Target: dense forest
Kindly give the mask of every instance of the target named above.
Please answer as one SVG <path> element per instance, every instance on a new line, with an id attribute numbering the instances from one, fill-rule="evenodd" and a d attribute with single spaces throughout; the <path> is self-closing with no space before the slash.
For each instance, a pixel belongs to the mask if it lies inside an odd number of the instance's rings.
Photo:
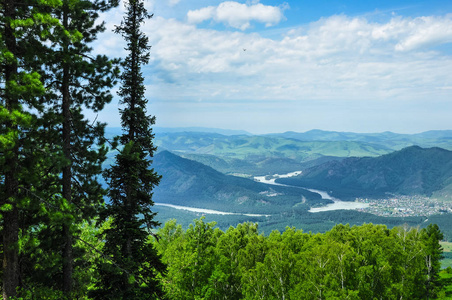
<path id="1" fill-rule="evenodd" d="M 118 60 L 94 54 L 90 45 L 107 26 L 99 20 L 99 14 L 119 5 L 119 1 L 86 0 L 5 0 L 0 3 L 1 17 L 0 165 L 1 287 L 3 299 L 341 299 L 427 299 L 446 296 L 439 276 L 442 251 L 439 241 L 444 238 L 438 226 L 430 225 L 423 229 L 366 224 L 361 226 L 338 225 L 324 234 L 307 233 L 289 227 L 282 233 L 275 231 L 266 236 L 259 233 L 256 223 L 244 223 L 223 231 L 203 219 L 197 220 L 185 230 L 174 220 L 158 228 L 153 207 L 153 190 L 162 178 L 153 170 L 152 159 L 156 150 L 152 128 L 156 119 L 145 111 L 148 101 L 145 97 L 144 79 L 141 69 L 150 59 L 148 39 L 140 27 L 149 16 L 142 0 L 129 0 L 126 4 L 124 19 L 114 30 L 125 40 L 127 56 Z M 86 111 L 98 112 L 114 98 L 110 90 L 118 83 L 122 132 L 111 139 L 106 138 L 104 132 L 106 124 L 88 119 L 85 115 Z M 115 157 L 106 170 L 102 167 L 109 151 L 115 151 Z"/>
<path id="2" fill-rule="evenodd" d="M 396 227 L 390 230 L 384 225 L 365 224 L 360 226 L 338 225 L 324 234 L 315 234 L 307 233 L 289 227 L 282 233 L 274 231 L 267 236 L 259 234 L 257 225 L 253 223 L 245 223 L 230 228 L 225 232 L 215 228 L 215 223 L 206 223 L 202 219 L 194 221 L 185 232 L 175 221 L 168 222 L 158 232 L 156 246 L 162 256 L 163 261 L 167 266 L 167 274 L 162 277 L 162 283 L 168 299 L 434 299 L 440 290 L 439 271 L 439 260 L 443 251 L 437 242 L 443 237 L 436 224 L 421 230 L 408 227 Z"/>
<path id="3" fill-rule="evenodd" d="M 151 210 L 153 187 L 159 183 L 160 177 L 150 166 L 154 151 L 152 127 L 156 119 L 145 111 L 147 103 L 141 67 L 148 62 L 150 55 L 148 40 L 140 28 L 144 21 L 152 16 L 147 13 L 143 1 L 133 0 L 127 2 L 123 21 L 116 25 L 115 32 L 124 38 L 127 57 L 114 60 L 103 55 L 94 55 L 90 45 L 107 26 L 99 20 L 99 14 L 119 5 L 119 1 L 49 0 L 7 0 L 0 3 L 2 32 L 0 42 L 1 53 L 0 152 L 0 189 L 2 272 L 2 293 L 4 300 L 19 297 L 34 299 L 69 299 L 90 297 L 96 299 L 127 299 L 156 297 L 162 293 L 155 276 L 164 269 L 155 249 L 148 244 L 149 230 L 158 225 Z M 105 138 L 104 131 L 106 124 L 90 120 L 85 115 L 87 111 L 98 112 L 114 98 L 110 91 L 118 82 L 122 133 L 111 140 Z M 115 162 L 106 170 L 101 169 L 108 150 L 116 150 Z M 108 226 L 101 233 L 90 235 L 82 229 L 102 227 L 106 222 Z M 90 261 L 87 257 L 92 250 L 101 251 L 100 257 Z M 107 191 L 100 182 L 102 174 L 109 186 Z M 86 271 L 90 268 L 96 269 L 96 278 Z M 102 251 L 98 246 L 102 240 Z"/>

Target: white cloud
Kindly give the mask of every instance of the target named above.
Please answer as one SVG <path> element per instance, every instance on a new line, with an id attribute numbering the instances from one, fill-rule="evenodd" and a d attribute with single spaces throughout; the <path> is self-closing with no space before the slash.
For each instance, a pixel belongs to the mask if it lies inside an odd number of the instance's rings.
<path id="1" fill-rule="evenodd" d="M 401 51 L 409 51 L 417 48 L 439 44 L 447 42 L 452 42 L 452 17 L 450 14 L 448 17 L 440 18 L 440 19 L 433 17 L 421 17 L 413 20 L 405 21 L 405 28 L 409 29 L 409 34 L 396 45 L 396 50 Z"/>
<path id="2" fill-rule="evenodd" d="M 188 22 L 191 23 L 200 23 L 207 20 L 211 19 L 215 14 L 215 7 L 211 6 L 203 8 L 196 10 L 190 10 L 187 14 Z"/>
<path id="3" fill-rule="evenodd" d="M 178 4 L 180 1 L 181 0 L 168 0 L 168 2 L 170 6 L 174 6 Z"/>
<path id="4" fill-rule="evenodd" d="M 243 4 L 232 1 L 224 1 L 216 7 L 212 6 L 207 7 L 196 10 L 190 10 L 187 14 L 188 22 L 196 24 L 211 19 L 217 22 L 227 24 L 228 26 L 242 30 L 246 30 L 251 26 L 250 22 L 253 21 L 264 23 L 267 27 L 275 25 L 285 18 L 284 17 L 281 7 L 269 6 L 254 2 L 250 4 Z"/>
<path id="5" fill-rule="evenodd" d="M 450 18 L 433 18 L 427 23 L 409 19 L 396 18 L 386 23 L 371 23 L 363 18 L 349 18 L 345 16 L 334 16 L 322 19 L 298 30 L 293 30 L 281 40 L 273 40 L 256 34 L 200 29 L 193 25 L 156 17 L 149 26 L 152 47 L 153 67 L 159 71 L 153 74 L 156 85 L 152 89 L 160 98 L 173 99 L 202 99 L 212 101 L 224 101 L 228 99 L 290 100 L 307 99 L 384 99 L 391 98 L 404 99 L 424 97 L 425 93 L 438 93 L 434 97 L 445 97 L 446 91 L 437 87 L 452 86 L 452 79 L 449 74 L 452 67 L 452 57 L 428 50 L 428 45 L 449 42 L 449 37 L 444 34 L 429 38 L 405 48 L 405 53 L 399 53 L 398 45 L 422 35 L 421 32 L 431 32 L 433 27 L 444 28 L 449 26 Z"/>
<path id="6" fill-rule="evenodd" d="M 452 81 L 452 56 L 448 53 L 439 51 L 436 46 L 452 42 L 451 24 L 452 16 L 412 18 L 394 17 L 386 22 L 371 22 L 363 17 L 332 16 L 307 25 L 289 30 L 281 39 L 266 38 L 256 33 L 202 29 L 195 26 L 199 22 L 216 18 L 218 7 L 195 11 L 191 16 L 191 23 L 156 16 L 145 24 L 143 29 L 150 38 L 151 50 L 151 64 L 143 70 L 148 83 L 147 92 L 154 106 L 166 110 L 160 117 L 172 115 L 190 115 L 199 118 L 216 110 L 216 117 L 225 111 L 240 110 L 240 114 L 266 107 L 279 107 L 308 116 L 301 108 L 310 106 L 306 103 L 326 103 L 315 107 L 318 112 L 328 108 L 331 103 L 347 103 L 337 111 L 359 114 L 368 103 L 399 103 L 422 103 L 431 99 L 437 103 L 450 101 Z M 108 35 L 108 39 L 101 43 L 104 54 L 121 53 L 122 44 L 119 36 Z M 237 17 L 237 26 L 243 26 L 244 18 Z M 268 110 L 266 116 L 271 116 L 272 111 Z"/>

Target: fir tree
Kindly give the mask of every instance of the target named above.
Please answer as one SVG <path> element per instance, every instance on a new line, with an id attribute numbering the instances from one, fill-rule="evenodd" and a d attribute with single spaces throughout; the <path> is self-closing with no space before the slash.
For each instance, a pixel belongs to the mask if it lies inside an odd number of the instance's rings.
<path id="1" fill-rule="evenodd" d="M 127 6 L 127 12 L 121 25 L 116 28 L 115 32 L 121 34 L 127 43 L 128 54 L 123 63 L 123 72 L 121 76 L 122 85 L 118 94 L 121 98 L 120 103 L 125 106 L 120 110 L 121 116 L 121 122 L 124 133 L 118 138 L 122 148 L 116 156 L 116 162 L 104 173 L 109 185 L 109 194 L 110 202 L 106 207 L 104 218 L 112 218 L 111 228 L 105 231 L 105 242 L 104 252 L 112 261 L 99 264 L 100 280 L 98 284 L 98 290 L 94 296 L 98 299 L 149 299 L 161 294 L 161 290 L 155 278 L 157 272 L 163 270 L 163 266 L 153 246 L 149 241 L 149 230 L 159 224 L 154 220 L 155 214 L 151 209 L 153 205 L 152 190 L 160 182 L 160 176 L 151 168 L 152 158 L 156 148 L 153 144 L 152 126 L 155 122 L 155 117 L 147 115 L 144 80 L 141 70 L 142 66 L 148 62 L 150 48 L 147 37 L 140 29 L 141 24 L 147 19 L 151 17 L 147 12 L 141 0 L 130 0 Z"/>
<path id="2" fill-rule="evenodd" d="M 112 98 L 110 90 L 115 83 L 116 70 L 113 62 L 103 55 L 92 56 L 89 43 L 95 40 L 98 34 L 106 30 L 103 23 L 96 23 L 99 12 L 107 10 L 113 6 L 117 5 L 117 1 L 71 1 L 65 0 L 60 8 L 53 11 L 54 16 L 59 19 L 62 25 L 61 29 L 53 32 L 51 46 L 42 50 L 46 53 L 45 72 L 44 76 L 49 92 L 43 100 L 48 109 L 43 117 L 48 124 L 53 123 L 58 133 L 52 142 L 59 146 L 64 155 L 66 163 L 60 170 L 61 174 L 61 197 L 69 209 L 65 211 L 66 217 L 61 220 L 61 233 L 59 238 L 52 236 L 61 242 L 62 264 L 62 288 L 66 295 L 70 295 L 74 284 L 73 279 L 74 266 L 73 247 L 76 228 L 75 224 L 93 218 L 105 195 L 97 178 L 101 173 L 101 165 L 106 157 L 106 149 L 102 145 L 105 124 L 97 123 L 92 125 L 84 116 L 82 107 L 96 112 L 102 109 L 105 104 L 110 102 Z"/>
<path id="3" fill-rule="evenodd" d="M 45 40 L 47 31 L 59 23 L 45 11 L 58 4 L 58 1 L 28 1 L 20 2 L 8 0 L 1 2 L 0 7 L 1 12 L 0 21 L 3 30 L 0 36 L 1 89 L 0 110 L 0 201 L 1 211 L 3 256 L 2 260 L 3 270 L 3 298 L 8 299 L 17 295 L 17 291 L 20 286 L 20 276 L 19 253 L 21 249 L 19 244 L 20 234 L 26 232 L 29 224 L 24 224 L 23 216 L 31 213 L 34 204 L 30 198 L 35 194 L 30 187 L 36 186 L 41 179 L 38 175 L 42 170 L 44 157 L 49 155 L 44 148 L 37 147 L 39 138 L 35 135 L 39 129 L 37 122 L 37 116 L 42 108 L 35 100 L 45 92 L 39 75 L 33 67 L 37 55 L 30 45 L 38 41 Z"/>

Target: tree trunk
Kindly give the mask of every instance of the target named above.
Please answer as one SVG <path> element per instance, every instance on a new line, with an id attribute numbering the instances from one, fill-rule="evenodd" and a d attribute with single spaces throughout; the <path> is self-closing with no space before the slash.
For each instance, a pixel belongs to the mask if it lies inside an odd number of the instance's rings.
<path id="1" fill-rule="evenodd" d="M 70 104 L 68 67 L 66 65 L 65 67 L 63 78 L 63 101 L 62 105 L 63 111 L 63 150 L 65 157 L 69 162 L 64 166 L 62 175 L 63 185 L 63 198 L 70 204 L 72 200 L 71 186 L 72 188 L 72 179 L 71 146 L 71 123 Z M 63 224 L 63 236 L 64 240 L 63 255 L 63 290 L 67 296 L 69 295 L 72 289 L 72 273 L 73 269 L 72 262 L 72 235 L 68 224 Z"/>
<path id="2" fill-rule="evenodd" d="M 19 285 L 19 270 L 18 251 L 17 246 L 19 229 L 18 214 L 18 208 L 13 204 L 13 210 L 3 213 L 3 220 L 4 224 L 3 235 L 3 253 L 4 251 L 3 260 L 3 299 L 8 299 L 17 295 L 16 290 Z M 13 184 L 8 184 L 11 188 L 15 183 L 9 182 Z M 10 190 L 9 186 L 6 190 Z"/>
<path id="3" fill-rule="evenodd" d="M 63 184 L 63 197 L 68 203 L 72 203 L 72 169 L 71 146 L 71 118 L 70 107 L 71 105 L 69 88 L 70 82 L 69 65 L 67 61 L 63 62 L 62 102 L 63 126 L 62 130 L 63 148 L 64 155 L 68 162 L 64 167 L 62 176 Z M 69 224 L 63 224 L 63 237 L 64 241 L 63 250 L 63 291 L 68 298 L 72 290 L 72 278 L 73 268 L 72 259 L 73 261 L 72 252 L 72 236 Z M 66 29 L 68 26 L 68 19 L 67 4 L 65 0 L 65 6 L 63 20 L 63 25 Z M 64 58 L 66 60 L 69 46 L 66 44 L 63 50 Z"/>
<path id="4" fill-rule="evenodd" d="M 15 202 L 18 194 L 18 180 L 17 176 L 18 168 L 18 154 L 19 148 L 16 142 L 11 154 L 6 157 L 5 165 L 9 168 L 5 173 L 5 199 L 0 199 L 1 204 L 8 204 L 12 206 L 11 209 L 2 213 L 3 217 L 3 299 L 8 299 L 17 295 L 16 290 L 19 285 L 19 269 L 17 244 L 18 240 L 19 228 L 18 210 Z M 17 56 L 16 40 L 13 29 L 8 22 L 4 29 L 4 35 L 6 48 L 14 55 Z M 17 73 L 17 62 L 14 60 L 6 63 L 4 70 L 5 81 L 7 86 L 9 81 L 15 80 Z M 7 109 L 11 112 L 18 107 L 18 100 L 16 96 L 11 93 L 6 87 L 4 104 Z M 4 13 L 5 19 L 15 20 L 15 0 L 4 1 Z M 6 124 L 9 129 L 14 130 L 18 128 L 16 124 Z"/>

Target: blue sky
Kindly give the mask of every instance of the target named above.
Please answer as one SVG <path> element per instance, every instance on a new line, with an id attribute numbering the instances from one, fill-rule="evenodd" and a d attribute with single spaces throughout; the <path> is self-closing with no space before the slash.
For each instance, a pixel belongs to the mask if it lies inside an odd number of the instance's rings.
<path id="1" fill-rule="evenodd" d="M 154 17 L 143 26 L 152 46 L 150 64 L 144 68 L 149 102 L 148 111 L 157 117 L 157 127 L 208 127 L 246 130 L 253 133 L 296 131 L 302 132 L 312 129 L 363 132 L 377 132 L 388 131 L 409 133 L 452 128 L 452 1 L 357 1 L 286 1 L 146 0 L 145 4 Z M 93 46 L 96 52 L 117 57 L 124 57 L 123 41 L 110 30 L 122 20 L 123 6 L 104 14 L 108 29 Z M 112 126 L 119 126 L 117 97 L 98 117 Z"/>

